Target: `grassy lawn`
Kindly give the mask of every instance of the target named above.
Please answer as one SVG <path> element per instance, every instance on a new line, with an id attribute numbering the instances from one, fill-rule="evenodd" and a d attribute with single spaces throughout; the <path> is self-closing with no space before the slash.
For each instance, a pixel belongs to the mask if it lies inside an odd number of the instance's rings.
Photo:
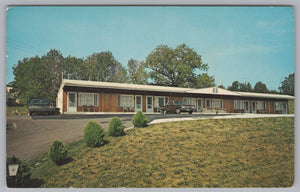
<path id="1" fill-rule="evenodd" d="M 294 180 L 294 118 L 262 118 L 258 119 L 231 119 L 187 121 L 159 124 L 128 131 L 127 135 L 115 138 L 106 136 L 108 143 L 100 148 L 89 148 L 81 141 L 68 145 L 69 151 L 73 161 L 61 166 L 57 166 L 48 160 L 46 155 L 30 162 L 33 168 L 32 181 L 40 181 L 41 187 L 196 187 L 292 187 Z"/>
<path id="2" fill-rule="evenodd" d="M 6 107 L 6 115 L 27 115 L 28 113 L 28 108 L 25 106 L 19 106 L 17 107 Z"/>

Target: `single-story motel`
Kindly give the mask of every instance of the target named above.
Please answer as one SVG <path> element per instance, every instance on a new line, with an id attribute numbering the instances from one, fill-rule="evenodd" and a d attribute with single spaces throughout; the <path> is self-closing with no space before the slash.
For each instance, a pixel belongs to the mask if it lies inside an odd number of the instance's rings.
<path id="1" fill-rule="evenodd" d="M 141 111 L 145 113 L 150 113 L 159 112 L 160 106 L 164 106 L 170 101 L 184 101 L 189 105 L 194 105 L 196 112 L 201 113 L 209 112 L 213 110 L 217 110 L 229 113 L 255 113 L 278 114 L 285 114 L 294 113 L 294 101 L 295 97 L 287 95 L 244 92 L 237 92 L 215 87 L 203 88 L 199 89 L 146 85 L 118 83 L 104 82 L 73 80 L 63 79 L 57 95 L 57 107 L 60 108 L 61 113 L 92 112 L 134 112 Z"/>

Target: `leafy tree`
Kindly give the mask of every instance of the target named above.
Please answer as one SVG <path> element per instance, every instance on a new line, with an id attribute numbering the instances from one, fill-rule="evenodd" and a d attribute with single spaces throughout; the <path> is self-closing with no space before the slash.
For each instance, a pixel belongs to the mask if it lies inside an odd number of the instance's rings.
<path id="1" fill-rule="evenodd" d="M 201 81 L 201 77 L 199 75 L 201 71 L 208 71 L 208 65 L 202 63 L 201 56 L 197 54 L 194 50 L 190 48 L 185 44 L 180 44 L 174 50 L 166 45 L 161 45 L 155 48 L 155 50 L 151 52 L 146 59 L 145 66 L 150 70 L 149 73 L 150 77 L 153 81 L 153 84 L 159 85 L 179 87 L 200 87 L 203 85 L 199 85 L 199 81 Z"/>
<path id="2" fill-rule="evenodd" d="M 279 94 L 277 90 L 273 89 L 274 90 L 270 90 L 269 93 L 274 94 Z"/>
<path id="3" fill-rule="evenodd" d="M 49 88 L 49 80 L 50 80 L 48 68 L 47 67 L 41 60 L 42 59 L 37 56 L 35 57 L 29 58 L 25 58 L 21 61 L 18 61 L 18 65 L 13 67 L 13 71 L 15 78 L 14 82 L 13 83 L 13 87 L 16 93 L 17 93 L 17 97 L 21 99 L 22 104 L 28 104 L 32 98 L 46 98 L 50 99 Z"/>
<path id="4" fill-rule="evenodd" d="M 88 76 L 87 67 L 84 63 L 83 59 L 70 56 L 69 56 L 65 58 L 64 57 L 63 65 L 64 79 L 84 80 L 88 80 Z"/>
<path id="5" fill-rule="evenodd" d="M 62 79 L 63 65 L 64 58 L 60 52 L 60 51 L 53 49 L 51 49 L 46 55 L 41 58 L 42 65 L 46 65 L 44 66 L 46 67 L 48 72 L 47 75 L 45 75 L 46 84 L 48 88 L 49 95 L 48 98 L 52 101 L 50 102 L 55 103 L 56 99 L 56 96 Z"/>
<path id="6" fill-rule="evenodd" d="M 234 81 L 231 86 L 228 87 L 228 90 L 235 91 L 239 91 L 239 82 L 238 81 Z"/>
<path id="7" fill-rule="evenodd" d="M 224 89 L 225 89 L 225 86 L 224 85 L 220 85 L 217 87 Z"/>
<path id="8" fill-rule="evenodd" d="M 261 93 L 268 93 L 269 91 L 266 85 L 267 84 L 265 84 L 260 81 L 259 81 L 255 84 L 254 88 L 254 92 Z"/>
<path id="9" fill-rule="evenodd" d="M 295 93 L 295 76 L 293 72 L 292 74 L 290 74 L 286 77 L 285 77 L 284 81 L 281 82 L 281 86 L 279 88 L 280 92 L 284 94 L 293 95 L 294 97 Z"/>
<path id="10" fill-rule="evenodd" d="M 241 83 L 238 81 L 234 81 L 231 86 L 228 87 L 228 90 L 235 91 L 250 92 L 252 92 L 252 87 L 250 83 L 248 82 L 249 83 L 244 82 L 246 83 Z"/>
<path id="11" fill-rule="evenodd" d="M 127 79 L 127 73 L 125 68 L 115 59 L 110 51 L 106 51 L 108 52 L 95 53 L 88 57 L 85 61 L 85 63 L 87 67 L 89 76 L 89 80 L 97 81 L 112 82 L 125 82 Z"/>
<path id="12" fill-rule="evenodd" d="M 252 92 L 253 90 L 251 85 L 248 81 L 247 86 L 247 92 Z"/>
<path id="13" fill-rule="evenodd" d="M 211 76 L 210 76 L 206 73 L 201 73 L 203 74 L 199 74 L 195 77 L 197 78 L 191 79 L 191 81 L 188 85 L 188 87 L 199 88 L 213 87 L 217 84 L 215 84 L 215 79 Z"/>
<path id="14" fill-rule="evenodd" d="M 132 59 L 130 59 L 127 66 L 128 68 L 128 75 L 129 81 L 130 83 L 139 84 L 147 84 L 147 80 L 149 76 L 146 71 L 144 62 L 140 62 L 136 60 Z"/>

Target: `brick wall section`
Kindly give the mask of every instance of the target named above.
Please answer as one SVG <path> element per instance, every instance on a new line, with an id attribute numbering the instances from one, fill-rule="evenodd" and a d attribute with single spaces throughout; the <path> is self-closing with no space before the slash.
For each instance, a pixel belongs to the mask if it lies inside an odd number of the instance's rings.
<path id="1" fill-rule="evenodd" d="M 116 112 L 117 110 L 117 95 L 115 94 L 101 94 L 101 108 L 100 106 L 101 112 Z"/>
<path id="2" fill-rule="evenodd" d="M 225 108 L 227 113 L 233 113 L 234 111 L 234 100 L 228 99 L 223 99 L 223 108 Z"/>
<path id="3" fill-rule="evenodd" d="M 63 112 L 67 112 L 67 92 L 63 91 Z"/>

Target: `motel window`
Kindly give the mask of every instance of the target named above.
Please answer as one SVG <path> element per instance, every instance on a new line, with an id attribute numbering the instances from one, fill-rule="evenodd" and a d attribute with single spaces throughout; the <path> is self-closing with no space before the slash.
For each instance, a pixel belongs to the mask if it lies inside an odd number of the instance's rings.
<path id="1" fill-rule="evenodd" d="M 194 98 L 184 98 L 184 100 L 187 106 L 188 105 L 194 105 L 195 107 L 196 103 L 196 99 Z"/>
<path id="2" fill-rule="evenodd" d="M 257 110 L 264 110 L 264 102 L 262 101 L 257 101 Z"/>
<path id="3" fill-rule="evenodd" d="M 117 98 L 117 105 L 123 107 L 133 107 L 133 96 L 131 95 L 118 95 Z"/>
<path id="4" fill-rule="evenodd" d="M 92 93 L 79 93 L 78 98 L 79 96 L 79 106 L 87 105 L 88 106 L 92 105 L 94 106 L 98 106 L 98 94 Z"/>
<path id="5" fill-rule="evenodd" d="M 211 107 L 210 103 L 211 105 L 211 100 L 210 99 L 206 99 L 205 102 L 206 106 L 205 104 L 206 108 L 210 108 Z"/>
<path id="6" fill-rule="evenodd" d="M 165 106 L 166 102 L 167 102 L 167 98 L 165 97 L 160 97 L 156 96 L 155 99 L 155 107 L 158 107 Z"/>
<path id="7" fill-rule="evenodd" d="M 211 102 L 211 107 L 214 108 L 223 108 L 223 101 L 220 99 L 212 99 Z"/>
<path id="8" fill-rule="evenodd" d="M 282 103 L 280 102 L 275 102 L 275 110 L 278 111 L 282 110 Z"/>
<path id="9" fill-rule="evenodd" d="M 242 100 L 234 100 L 234 109 L 244 109 L 244 101 Z"/>

